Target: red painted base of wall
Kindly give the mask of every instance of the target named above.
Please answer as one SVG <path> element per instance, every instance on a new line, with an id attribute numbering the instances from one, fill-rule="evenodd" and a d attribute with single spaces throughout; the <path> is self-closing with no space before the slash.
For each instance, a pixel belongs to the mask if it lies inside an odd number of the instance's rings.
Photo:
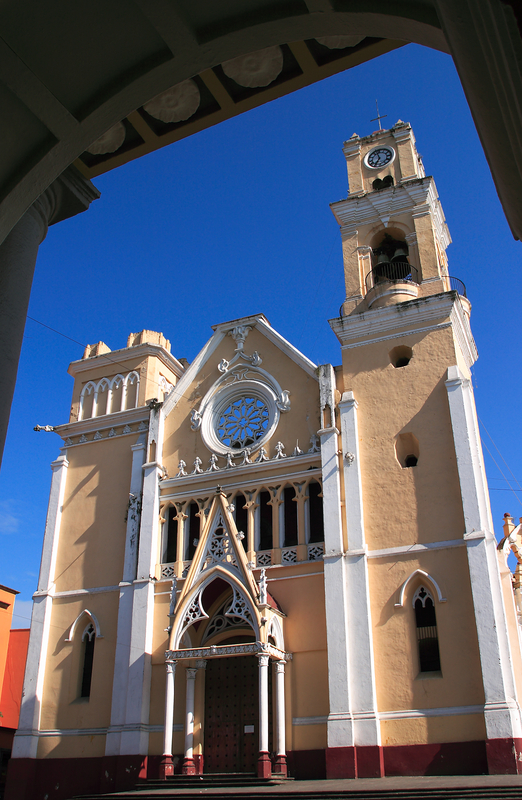
<path id="1" fill-rule="evenodd" d="M 398 776 L 459 775 L 488 774 L 485 743 L 481 741 L 401 746 L 388 746 L 383 748 L 385 776 Z"/>
<path id="2" fill-rule="evenodd" d="M 329 748 L 325 750 L 287 752 L 288 773 L 298 779 L 324 779 L 416 775 L 521 774 L 522 739 L 500 739 L 487 741 L 406 746 Z M 133 788 L 141 779 L 160 777 L 163 756 L 114 756 L 98 758 L 81 758 L 11 759 L 8 768 L 5 800 L 39 800 L 47 794 L 49 800 L 68 800 L 71 796 L 93 793 L 124 791 Z M 267 752 L 257 765 L 264 778 L 268 777 L 273 769 Z M 173 756 L 174 773 L 181 774 L 183 760 L 182 756 Z M 203 773 L 203 756 L 193 756 L 196 774 Z"/>
<path id="3" fill-rule="evenodd" d="M 488 768 L 489 774 L 522 774 L 522 739 L 516 738 L 486 740 L 486 751 Z"/>

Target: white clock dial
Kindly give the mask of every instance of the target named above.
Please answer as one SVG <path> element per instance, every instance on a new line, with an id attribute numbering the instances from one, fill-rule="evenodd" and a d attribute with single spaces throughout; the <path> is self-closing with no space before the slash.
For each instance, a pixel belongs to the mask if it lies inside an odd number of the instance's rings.
<path id="1" fill-rule="evenodd" d="M 373 169 L 381 169 L 391 163 L 395 157 L 395 152 L 392 147 L 384 146 L 378 146 L 367 153 L 364 159 L 364 162 L 367 167 Z"/>

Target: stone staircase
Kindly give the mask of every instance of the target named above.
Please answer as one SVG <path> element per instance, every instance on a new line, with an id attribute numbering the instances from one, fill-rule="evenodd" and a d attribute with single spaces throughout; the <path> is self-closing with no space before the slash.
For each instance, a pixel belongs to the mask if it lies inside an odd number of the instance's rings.
<path id="1" fill-rule="evenodd" d="M 185 776 L 175 776 L 166 780 L 148 780 L 136 786 L 134 790 L 103 794 L 92 794 L 77 796 L 70 800 L 175 800 L 193 800 L 204 795 L 216 800 L 228 795 L 236 795 L 242 800 L 330 800 L 522 800 L 522 777 L 515 783 L 508 784 L 491 776 L 484 776 L 480 786 L 476 781 L 469 781 L 475 785 L 451 785 L 451 779 L 441 779 L 440 785 L 434 787 L 432 778 L 429 785 L 423 786 L 421 781 L 407 788 L 394 785 L 396 779 L 383 779 L 376 781 L 347 781 L 345 787 L 339 788 L 340 781 L 319 781 L 293 782 L 292 778 L 280 778 L 276 776 L 268 779 L 261 779 L 252 774 L 225 774 Z"/>

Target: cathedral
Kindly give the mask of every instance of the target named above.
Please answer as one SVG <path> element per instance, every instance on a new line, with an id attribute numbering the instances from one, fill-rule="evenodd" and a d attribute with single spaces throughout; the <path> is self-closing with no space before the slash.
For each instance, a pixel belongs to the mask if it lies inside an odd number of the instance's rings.
<path id="1" fill-rule="evenodd" d="M 54 463 L 38 588 L 35 594 L 22 709 L 10 764 L 6 799 L 35 800 L 35 786 L 54 800 L 81 793 L 125 789 L 143 778 L 223 772 L 302 778 L 353 778 L 437 774 L 515 774 L 522 769 L 522 730 L 518 691 L 522 691 L 521 638 L 506 550 L 495 541 L 470 374 L 477 353 L 470 327 L 470 305 L 463 282 L 449 274 L 446 250 L 451 240 L 433 178 L 425 174 L 410 125 L 399 121 L 394 127 L 344 142 L 350 194 L 331 206 L 341 233 L 346 293 L 338 318 L 329 321 L 340 343 L 340 365 L 314 364 L 276 331 L 262 313 L 213 325 L 213 334 L 192 363 L 176 359 L 164 334 L 148 330 L 130 334 L 125 348 L 113 351 L 99 341 L 68 367 L 74 383 L 70 420 L 55 428 L 63 445 Z"/>

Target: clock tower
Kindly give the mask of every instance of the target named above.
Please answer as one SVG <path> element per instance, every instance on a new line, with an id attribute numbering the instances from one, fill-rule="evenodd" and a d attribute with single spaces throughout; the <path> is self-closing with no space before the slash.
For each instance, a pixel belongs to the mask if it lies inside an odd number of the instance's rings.
<path id="1" fill-rule="evenodd" d="M 332 204 L 331 208 L 341 228 L 346 292 L 343 310 L 344 315 L 389 305 L 450 290 L 460 286 L 449 277 L 446 250 L 451 240 L 439 199 L 434 179 L 426 176 L 421 158 L 417 151 L 413 132 L 409 124 L 399 121 L 392 129 L 378 131 L 362 139 L 355 134 L 344 144 L 350 192 L 347 199 Z M 469 314 L 469 304 L 464 299 L 466 310 Z"/>

